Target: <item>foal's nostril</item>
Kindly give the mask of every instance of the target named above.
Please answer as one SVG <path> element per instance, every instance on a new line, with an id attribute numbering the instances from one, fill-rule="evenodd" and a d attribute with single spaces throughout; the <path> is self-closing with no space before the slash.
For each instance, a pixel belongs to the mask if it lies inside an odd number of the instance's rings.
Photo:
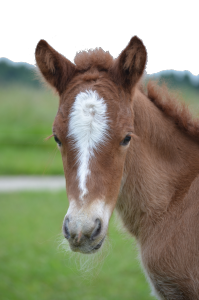
<path id="1" fill-rule="evenodd" d="M 102 226 L 101 220 L 98 218 L 95 220 L 94 225 L 91 220 L 88 227 L 88 223 L 84 222 L 82 225 L 81 222 L 74 221 L 69 219 L 69 217 L 66 217 L 63 224 L 63 232 L 64 236 L 70 243 L 71 244 L 76 247 L 85 242 L 85 240 L 89 239 L 91 241 L 98 237 L 101 232 Z"/>
<path id="2" fill-rule="evenodd" d="M 69 239 L 70 237 L 70 235 L 68 227 L 69 220 L 68 217 L 65 221 L 63 228 L 63 232 L 66 239 Z"/>
<path id="3" fill-rule="evenodd" d="M 94 239 L 100 234 L 101 230 L 101 223 L 100 219 L 97 218 L 95 221 L 96 225 L 91 235 L 90 239 Z"/>

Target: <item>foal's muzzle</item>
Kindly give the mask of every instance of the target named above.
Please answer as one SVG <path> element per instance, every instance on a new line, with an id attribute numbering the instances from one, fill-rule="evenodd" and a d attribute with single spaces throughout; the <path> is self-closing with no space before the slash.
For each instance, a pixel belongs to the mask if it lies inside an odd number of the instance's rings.
<path id="1" fill-rule="evenodd" d="M 87 217 L 86 221 L 83 217 L 82 219 L 73 217 L 71 216 L 66 216 L 63 223 L 63 233 L 65 237 L 68 241 L 70 245 L 72 251 L 86 253 L 92 253 L 98 250 L 101 246 L 104 240 L 104 236 L 102 236 L 102 229 L 103 225 L 102 221 L 98 218 L 97 218 L 93 221 L 94 220 L 89 221 Z"/>

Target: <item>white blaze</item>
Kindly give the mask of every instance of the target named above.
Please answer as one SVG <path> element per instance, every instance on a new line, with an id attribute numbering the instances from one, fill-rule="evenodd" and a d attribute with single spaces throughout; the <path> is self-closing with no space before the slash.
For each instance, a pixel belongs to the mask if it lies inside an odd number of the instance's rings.
<path id="1" fill-rule="evenodd" d="M 69 128 L 68 137 L 72 138 L 74 142 L 75 148 L 78 154 L 78 170 L 77 174 L 79 182 L 79 186 L 81 193 L 81 198 L 88 192 L 86 186 L 87 177 L 88 177 L 90 173 L 89 166 L 90 157 L 94 156 L 94 150 L 99 151 L 100 147 L 105 141 L 107 136 L 108 130 L 108 122 L 106 110 L 106 104 L 103 98 L 100 98 L 96 91 L 90 91 L 80 92 L 76 97 L 69 116 Z"/>

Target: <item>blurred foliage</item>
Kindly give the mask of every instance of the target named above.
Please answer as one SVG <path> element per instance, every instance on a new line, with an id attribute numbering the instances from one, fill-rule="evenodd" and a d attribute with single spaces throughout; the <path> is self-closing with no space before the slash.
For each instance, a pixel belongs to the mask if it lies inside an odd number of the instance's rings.
<path id="1" fill-rule="evenodd" d="M 26 85 L 32 87 L 41 88 L 41 83 L 38 77 L 38 75 L 35 67 L 26 63 L 14 63 L 10 61 L 7 59 L 1 59 L 0 62 L 0 86 L 4 86 L 12 84 L 21 84 Z"/>
<path id="2" fill-rule="evenodd" d="M 194 86 L 191 82 L 189 75 L 186 72 L 183 77 L 180 77 L 174 73 L 165 73 L 165 74 L 160 76 L 160 82 L 163 81 L 165 81 L 169 87 L 174 88 L 179 88 L 177 89 L 186 88 L 190 88 L 190 87 L 194 89 L 198 89 L 199 91 L 199 84 Z"/>
<path id="3" fill-rule="evenodd" d="M 20 83 L 24 85 L 35 87 L 42 87 L 41 81 L 39 79 L 37 68 L 32 65 L 25 63 L 15 63 L 3 57 L 0 61 L 0 85 L 4 85 L 16 84 Z M 184 71 L 166 70 L 151 75 L 147 75 L 147 79 L 152 78 L 158 79 L 160 82 L 166 82 L 169 87 L 177 89 L 186 88 L 199 90 L 199 75 L 197 76 L 192 75 L 189 71 Z"/>

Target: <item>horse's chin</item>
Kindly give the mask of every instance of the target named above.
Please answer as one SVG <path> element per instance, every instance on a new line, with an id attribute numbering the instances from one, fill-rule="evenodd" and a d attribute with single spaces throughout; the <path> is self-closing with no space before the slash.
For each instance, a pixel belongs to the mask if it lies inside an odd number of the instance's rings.
<path id="1" fill-rule="evenodd" d="M 99 250 L 103 244 L 105 237 L 99 242 L 99 243 L 94 246 L 90 247 L 86 246 L 88 247 L 75 247 L 71 245 L 70 246 L 71 250 L 74 252 L 79 252 L 83 254 L 93 254 L 99 251 Z"/>
<path id="2" fill-rule="evenodd" d="M 105 237 L 89 252 L 90 253 L 94 253 L 98 251 L 101 247 L 104 241 Z"/>

